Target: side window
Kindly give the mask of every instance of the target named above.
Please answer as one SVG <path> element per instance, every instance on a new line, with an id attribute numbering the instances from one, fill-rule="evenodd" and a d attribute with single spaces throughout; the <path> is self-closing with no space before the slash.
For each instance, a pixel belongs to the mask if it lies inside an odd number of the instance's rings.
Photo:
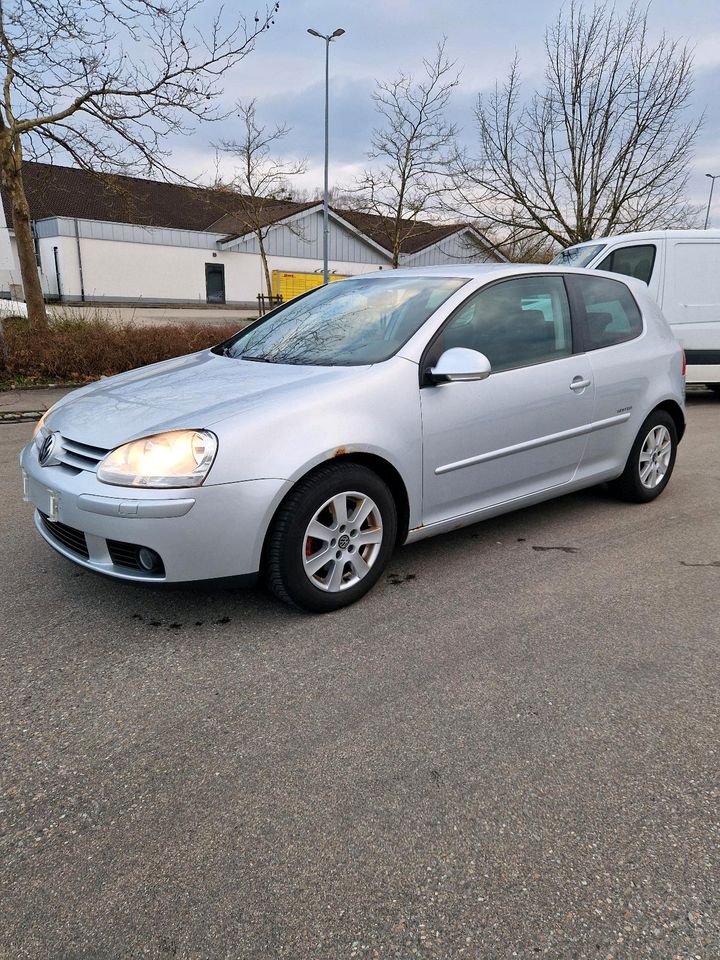
<path id="1" fill-rule="evenodd" d="M 649 284 L 652 275 L 656 254 L 656 246 L 651 244 L 617 248 L 607 255 L 596 268 L 598 269 L 628 276 L 641 280 Z"/>
<path id="2" fill-rule="evenodd" d="M 441 351 L 453 347 L 465 347 L 479 351 L 487 356 L 495 373 L 501 371 L 569 356 L 572 352 L 572 343 L 569 308 L 562 276 L 539 276 L 506 280 L 479 291 L 472 296 L 459 308 L 441 334 L 439 346 Z"/>
<path id="3" fill-rule="evenodd" d="M 576 294 L 576 301 L 585 349 L 592 350 L 603 348 L 633 339 L 641 334 L 643 326 L 640 311 L 631 293 L 624 283 L 601 277 L 578 275 L 567 278 Z"/>

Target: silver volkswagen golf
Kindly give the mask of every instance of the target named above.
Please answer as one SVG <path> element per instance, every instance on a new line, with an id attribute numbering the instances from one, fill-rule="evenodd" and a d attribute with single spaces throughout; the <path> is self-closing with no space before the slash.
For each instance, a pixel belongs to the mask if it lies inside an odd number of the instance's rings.
<path id="1" fill-rule="evenodd" d="M 35 527 L 52 548 L 81 566 L 127 581 L 178 582 L 227 577 L 263 578 L 279 598 L 311 611 L 331 611 L 360 599 L 377 581 L 397 546 L 605 481 L 619 497 L 641 503 L 657 498 L 669 481 L 684 428 L 684 357 L 661 313 L 641 282 L 599 272 L 521 265 L 456 266 L 377 273 L 335 282 L 288 302 L 215 348 L 111 377 L 75 391 L 47 412 L 20 458 L 25 495 L 35 508 Z"/>

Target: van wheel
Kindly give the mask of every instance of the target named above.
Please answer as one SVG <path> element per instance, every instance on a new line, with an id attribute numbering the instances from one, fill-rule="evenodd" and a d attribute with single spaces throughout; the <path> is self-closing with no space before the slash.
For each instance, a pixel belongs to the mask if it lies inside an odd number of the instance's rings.
<path id="1" fill-rule="evenodd" d="M 712 391 L 720 398 L 720 383 L 709 383 L 705 385 Z"/>
<path id="2" fill-rule="evenodd" d="M 391 492 L 383 480 L 367 467 L 351 463 L 333 463 L 322 467 L 299 482 L 280 507 L 269 535 L 266 570 L 267 582 L 273 593 L 283 601 L 312 612 L 329 612 L 354 603 L 367 593 L 381 576 L 395 545 L 397 526 L 397 511 Z"/>
<path id="3" fill-rule="evenodd" d="M 608 484 L 610 492 L 618 498 L 631 502 L 642 503 L 651 501 L 661 494 L 668 482 L 674 468 L 677 446 L 677 431 L 672 417 L 665 410 L 656 410 L 648 416 L 637 435 L 622 475 Z"/>

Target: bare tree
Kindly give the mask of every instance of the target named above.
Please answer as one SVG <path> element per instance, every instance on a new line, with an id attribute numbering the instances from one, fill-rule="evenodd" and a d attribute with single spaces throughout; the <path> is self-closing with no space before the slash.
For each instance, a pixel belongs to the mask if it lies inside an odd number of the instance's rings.
<path id="1" fill-rule="evenodd" d="M 365 211 L 382 217 L 385 221 L 387 238 L 392 254 L 393 267 L 397 267 L 404 242 L 417 233 L 419 216 L 430 213 L 443 192 L 451 158 L 455 151 L 456 125 L 447 119 L 446 111 L 459 77 L 455 62 L 447 59 L 444 40 L 438 44 L 434 58 L 423 60 L 424 76 L 418 81 L 404 73 L 391 82 L 378 82 L 373 98 L 382 123 L 373 132 L 368 158 L 372 163 L 363 173 L 354 188 L 359 204 Z"/>
<path id="2" fill-rule="evenodd" d="M 499 250 L 510 262 L 521 263 L 550 263 L 557 251 L 555 243 L 546 234 L 521 232 L 510 232 L 492 227 L 484 233 L 489 239 L 494 240 L 495 244 Z"/>
<path id="3" fill-rule="evenodd" d="M 3 89 L 0 101 L 0 174 L 11 205 L 22 279 L 29 315 L 35 327 L 46 327 L 47 320 L 35 255 L 30 213 L 23 183 L 23 158 L 47 160 L 58 154 L 83 167 L 104 171 L 158 171 L 171 174 L 162 140 L 169 134 L 189 133 L 195 120 L 217 118 L 221 76 L 249 53 L 257 36 L 270 27 L 279 5 L 275 2 L 249 19 L 224 15 L 222 7 L 196 0 L 0 0 L 0 62 Z"/>
<path id="4" fill-rule="evenodd" d="M 455 194 L 467 213 L 477 216 L 483 226 L 500 228 L 511 242 L 523 244 L 540 236 L 564 246 L 609 233 L 688 224 L 696 213 L 684 198 L 692 147 L 702 120 L 687 120 L 685 113 L 692 91 L 692 55 L 687 47 L 665 36 L 653 41 L 649 36 L 648 11 L 633 3 L 624 15 L 602 2 L 588 10 L 573 0 L 545 35 L 547 61 L 544 86 L 523 101 L 517 57 L 504 85 L 485 98 L 479 97 L 476 115 L 480 146 L 476 157 L 463 156 L 455 171 Z"/>
<path id="5" fill-rule="evenodd" d="M 243 131 L 239 140 L 225 140 L 218 144 L 219 150 L 233 157 L 237 163 L 232 180 L 224 186 L 231 188 L 234 193 L 229 210 L 256 238 L 262 263 L 268 296 L 272 294 L 272 288 L 265 241 L 274 221 L 273 214 L 277 209 L 277 200 L 293 200 L 289 178 L 306 172 L 306 160 L 283 160 L 274 155 L 276 148 L 288 135 L 290 128 L 283 124 L 278 124 L 271 128 L 259 124 L 256 114 L 256 100 L 237 104 Z"/>

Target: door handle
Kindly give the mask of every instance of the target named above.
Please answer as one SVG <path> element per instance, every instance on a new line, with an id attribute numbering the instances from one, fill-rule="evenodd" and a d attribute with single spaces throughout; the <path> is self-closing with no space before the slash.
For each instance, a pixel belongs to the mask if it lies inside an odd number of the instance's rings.
<path id="1" fill-rule="evenodd" d="M 591 380 L 578 376 L 576 376 L 569 385 L 571 390 L 576 391 L 580 391 L 584 389 L 591 385 Z"/>

